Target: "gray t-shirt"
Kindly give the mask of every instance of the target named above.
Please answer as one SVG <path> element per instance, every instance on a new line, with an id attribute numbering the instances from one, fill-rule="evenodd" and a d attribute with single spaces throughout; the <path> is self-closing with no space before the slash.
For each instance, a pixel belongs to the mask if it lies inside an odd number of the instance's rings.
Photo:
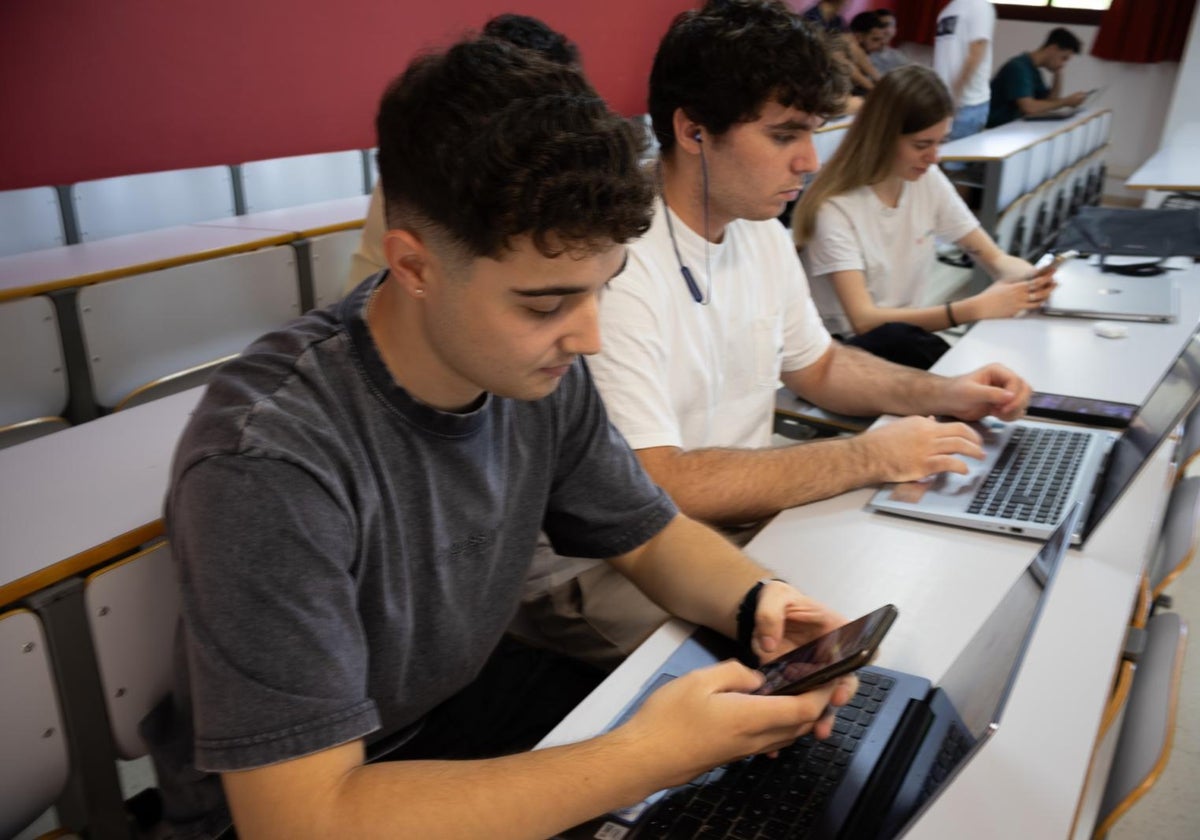
<path id="1" fill-rule="evenodd" d="M 362 316 L 379 274 L 332 308 L 311 313 L 261 339 L 216 374 L 178 445 L 166 510 L 168 532 L 183 587 L 182 661 L 172 712 L 146 722 L 159 753 L 188 750 L 188 724 L 194 721 L 194 758 L 177 754 L 172 761 L 183 775 L 250 768 L 286 760 L 365 736 L 375 746 L 400 742 L 426 713 L 473 680 L 511 620 L 541 528 L 562 554 L 603 558 L 632 550 L 660 531 L 677 512 L 667 496 L 647 478 L 623 439 L 609 423 L 586 366 L 578 361 L 553 394 L 532 403 L 487 395 L 467 413 L 445 413 L 416 402 L 389 376 Z"/>

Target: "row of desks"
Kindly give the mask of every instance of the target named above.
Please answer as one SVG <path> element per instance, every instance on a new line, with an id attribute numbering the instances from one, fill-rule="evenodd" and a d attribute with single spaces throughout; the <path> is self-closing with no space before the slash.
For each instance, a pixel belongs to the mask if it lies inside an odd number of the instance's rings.
<path id="1" fill-rule="evenodd" d="M 1156 538 L 1173 475 L 1171 444 L 1163 445 L 1083 548 L 1070 551 L 1053 589 L 998 733 L 914 827 L 907 837 L 1046 840 L 1089 836 L 1111 754 L 1095 748 L 1147 555 Z M 781 513 L 747 547 L 749 553 L 806 592 L 853 617 L 891 601 L 901 614 L 882 650 L 878 664 L 938 679 L 1040 546 L 1037 542 L 877 514 L 863 509 L 874 490 L 864 489 Z M 1093 335 L 1090 321 L 1039 316 L 979 323 L 934 368 L 942 374 L 960 374 L 989 361 L 1003 361 L 1044 391 L 1140 404 L 1191 336 L 1200 317 L 1200 269 L 1173 274 L 1182 289 L 1180 321 L 1167 325 L 1131 324 L 1128 338 L 1115 340 Z M 577 741 L 600 731 L 639 690 L 688 633 L 683 623 L 670 621 L 547 737 L 545 744 Z"/>
<path id="2" fill-rule="evenodd" d="M 86 285 L 131 275 L 292 242 L 332 232 L 360 227 L 365 219 L 369 198 L 365 195 L 296 207 L 249 214 L 14 255 L 0 258 L 0 301 Z"/>

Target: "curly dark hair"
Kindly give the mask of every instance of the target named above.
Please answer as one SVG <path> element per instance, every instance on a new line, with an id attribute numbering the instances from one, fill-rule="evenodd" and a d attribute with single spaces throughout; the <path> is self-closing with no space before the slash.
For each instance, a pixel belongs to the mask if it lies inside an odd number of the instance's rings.
<path id="1" fill-rule="evenodd" d="M 385 91 L 376 121 L 379 167 L 389 226 L 433 233 L 469 257 L 499 257 L 514 237 L 529 234 L 540 253 L 552 257 L 568 251 L 585 253 L 638 237 L 649 228 L 653 187 L 638 165 L 639 146 L 630 124 L 609 110 L 577 68 L 549 61 L 539 54 L 491 37 L 460 42 L 443 53 L 421 56 Z"/>
<path id="2" fill-rule="evenodd" d="M 550 27 L 538 18 L 522 14 L 504 13 L 490 19 L 485 25 L 483 31 L 484 35 L 507 41 L 521 47 L 538 51 L 549 60 L 562 64 L 579 64 L 580 60 L 577 47 L 566 36 Z"/>
<path id="3" fill-rule="evenodd" d="M 664 152 L 674 148 L 673 115 L 678 108 L 714 134 L 721 135 L 735 124 L 755 120 L 768 100 L 822 117 L 840 113 L 849 85 L 844 73 L 833 61 L 825 38 L 779 0 L 710 0 L 703 8 L 678 14 L 659 46 L 650 77 L 649 109 L 657 139 Z"/>

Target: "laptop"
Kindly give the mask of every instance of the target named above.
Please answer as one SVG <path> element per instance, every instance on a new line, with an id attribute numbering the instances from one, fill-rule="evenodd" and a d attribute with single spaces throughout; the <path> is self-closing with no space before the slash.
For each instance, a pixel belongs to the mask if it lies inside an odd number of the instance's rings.
<path id="1" fill-rule="evenodd" d="M 647 840 L 651 838 L 723 838 L 779 837 L 821 840 L 885 840 L 903 835 L 996 731 L 1055 574 L 1066 551 L 1079 509 L 1073 507 L 935 686 L 926 678 L 875 666 L 859 669 L 859 693 L 838 712 L 833 735 L 823 742 L 806 735 L 774 759 L 756 757 L 720 767 L 683 786 L 658 793 L 637 805 L 601 817 L 559 835 L 566 840 Z M 701 628 L 681 644 L 611 725 L 620 725 L 659 686 L 689 671 L 728 658 L 729 641 Z"/>
<path id="2" fill-rule="evenodd" d="M 1041 311 L 1048 315 L 1111 320 L 1122 320 L 1152 322 L 1175 322 L 1179 312 L 1179 290 L 1176 281 L 1166 277 L 1129 276 L 1117 273 L 1104 273 L 1080 260 L 1068 260 L 1055 272 L 1057 284 Z"/>
<path id="3" fill-rule="evenodd" d="M 1066 105 L 1036 114 L 1024 116 L 1023 119 L 1027 121 L 1049 121 L 1066 119 L 1076 115 L 1093 104 L 1103 92 L 1105 88 L 1097 88 L 1089 91 L 1082 103 L 1076 106 L 1070 106 Z"/>
<path id="4" fill-rule="evenodd" d="M 1087 429 L 1025 419 L 1008 424 L 989 417 L 977 425 L 983 438 L 984 459 L 966 459 L 970 470 L 966 476 L 946 472 L 925 480 L 883 486 L 867 505 L 876 511 L 976 529 L 1046 539 L 1073 502 L 1079 502 L 1082 510 L 1073 543 L 1084 542 L 1136 476 L 1149 457 L 1178 424 L 1200 395 L 1200 333 L 1193 333 L 1174 362 L 1123 431 Z"/>

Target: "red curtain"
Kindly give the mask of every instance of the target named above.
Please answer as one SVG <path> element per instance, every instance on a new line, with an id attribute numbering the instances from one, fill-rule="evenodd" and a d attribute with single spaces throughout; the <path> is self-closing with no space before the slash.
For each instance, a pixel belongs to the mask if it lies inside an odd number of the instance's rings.
<path id="1" fill-rule="evenodd" d="M 1099 30 L 1091 51 L 1094 56 L 1108 60 L 1139 63 L 1152 63 L 1164 61 L 1177 61 L 1181 59 L 1190 28 L 1196 0 L 1158 0 L 1152 4 L 1141 0 L 1113 0 L 1109 9 L 1104 13 Z"/>
<path id="2" fill-rule="evenodd" d="M 895 4 L 897 19 L 897 42 L 913 42 L 928 45 L 933 45 L 937 14 L 950 0 L 904 0 Z"/>

